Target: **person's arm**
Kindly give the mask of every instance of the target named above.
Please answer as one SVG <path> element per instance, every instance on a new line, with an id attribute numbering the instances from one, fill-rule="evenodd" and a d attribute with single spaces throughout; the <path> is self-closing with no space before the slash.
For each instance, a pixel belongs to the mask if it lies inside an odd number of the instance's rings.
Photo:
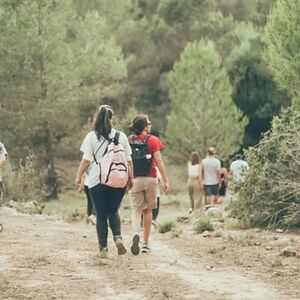
<path id="1" fill-rule="evenodd" d="M 82 159 L 80 162 L 77 172 L 76 178 L 75 182 L 76 186 L 78 189 L 79 190 L 81 185 L 83 184 L 83 176 L 90 162 L 91 161 L 85 160 L 87 159 Z"/>
<path id="2" fill-rule="evenodd" d="M 169 182 L 166 172 L 165 166 L 161 155 L 160 151 L 158 151 L 154 153 L 154 159 L 157 166 L 160 172 L 162 179 L 162 180 L 164 191 L 166 194 L 168 193 L 170 189 Z"/>
<path id="3" fill-rule="evenodd" d="M 132 188 L 133 184 L 133 164 L 131 160 L 129 161 L 128 162 L 128 176 L 129 176 L 128 180 L 127 189 L 130 190 Z"/>
<path id="4" fill-rule="evenodd" d="M 200 163 L 199 166 L 199 181 L 201 189 L 203 188 L 203 174 L 202 167 L 202 163 Z"/>

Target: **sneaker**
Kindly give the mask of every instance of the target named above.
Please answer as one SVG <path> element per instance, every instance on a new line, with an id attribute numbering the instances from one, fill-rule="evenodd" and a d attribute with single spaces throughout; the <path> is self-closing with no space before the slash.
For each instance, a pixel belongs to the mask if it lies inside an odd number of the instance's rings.
<path id="1" fill-rule="evenodd" d="M 133 255 L 138 255 L 140 251 L 139 242 L 140 242 L 140 238 L 139 234 L 136 233 L 136 235 L 135 233 L 132 240 L 131 251 Z"/>
<path id="2" fill-rule="evenodd" d="M 106 247 L 104 248 L 100 248 L 99 257 L 100 258 L 106 259 L 108 256 L 108 248 Z"/>
<path id="3" fill-rule="evenodd" d="M 96 225 L 96 216 L 95 215 L 92 215 L 88 216 L 87 220 L 88 218 L 88 223 L 93 224 L 91 225 Z"/>
<path id="4" fill-rule="evenodd" d="M 124 255 L 127 251 L 124 245 L 121 237 L 120 236 L 116 236 L 114 239 L 118 252 L 118 255 Z"/>
<path id="5" fill-rule="evenodd" d="M 145 243 L 142 247 L 141 253 L 142 252 L 143 253 L 147 253 L 151 252 L 151 248 L 146 244 Z"/>
<path id="6" fill-rule="evenodd" d="M 153 228 L 157 228 L 157 224 L 155 220 L 152 220 L 152 225 L 155 227 Z"/>
<path id="7" fill-rule="evenodd" d="M 194 211 L 193 210 L 191 207 L 188 211 L 189 215 L 190 214 Z"/>

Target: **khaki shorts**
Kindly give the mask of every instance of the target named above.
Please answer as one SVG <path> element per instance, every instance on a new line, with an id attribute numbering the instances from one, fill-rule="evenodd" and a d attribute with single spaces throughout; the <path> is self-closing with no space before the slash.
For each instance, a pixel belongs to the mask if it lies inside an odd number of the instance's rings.
<path id="1" fill-rule="evenodd" d="M 138 177 L 133 180 L 133 186 L 131 190 L 129 192 L 130 200 L 132 209 L 152 209 L 156 208 L 156 200 L 157 194 L 158 182 L 157 178 L 149 177 Z"/>

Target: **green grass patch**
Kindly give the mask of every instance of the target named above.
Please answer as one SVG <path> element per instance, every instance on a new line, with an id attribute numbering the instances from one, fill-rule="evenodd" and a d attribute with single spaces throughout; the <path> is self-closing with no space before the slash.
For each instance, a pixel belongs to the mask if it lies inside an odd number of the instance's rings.
<path id="1" fill-rule="evenodd" d="M 169 220 L 165 221 L 163 223 L 159 223 L 158 226 L 158 231 L 161 233 L 165 233 L 171 231 L 176 225 L 176 221 L 174 220 Z"/>
<path id="2" fill-rule="evenodd" d="M 87 202 L 85 192 L 79 193 L 76 191 L 68 191 L 65 193 L 60 195 L 59 199 L 57 200 L 53 200 L 46 202 L 45 203 L 45 207 L 43 211 L 43 213 L 50 215 L 56 215 L 63 216 L 73 214 L 73 213 L 85 215 L 87 207 Z"/>
<path id="3" fill-rule="evenodd" d="M 213 224 L 212 224 L 210 219 L 206 217 L 199 217 L 201 218 L 197 219 L 193 225 L 193 228 L 196 233 L 199 234 L 205 231 L 214 231 Z"/>

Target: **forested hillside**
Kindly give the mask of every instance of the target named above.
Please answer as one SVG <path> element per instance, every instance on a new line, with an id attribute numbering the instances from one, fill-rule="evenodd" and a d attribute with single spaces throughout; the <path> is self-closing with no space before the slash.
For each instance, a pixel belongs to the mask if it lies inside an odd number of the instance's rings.
<path id="1" fill-rule="evenodd" d="M 0 119 L 1 125 L 0 138 L 8 150 L 13 173 L 21 160 L 29 156 L 30 166 L 38 181 L 33 184 L 39 192 L 41 184 L 46 184 L 45 197 L 56 197 L 60 189 L 60 184 L 57 174 L 59 160 L 78 159 L 81 140 L 85 133 L 90 129 L 95 107 L 101 103 L 111 104 L 116 112 L 116 125 L 126 131 L 130 119 L 135 112 L 143 112 L 149 115 L 155 130 L 159 131 L 167 147 L 165 153 L 170 163 L 184 163 L 191 151 L 197 150 L 204 157 L 207 146 L 215 146 L 224 159 L 258 143 L 263 133 L 270 129 L 273 117 L 279 115 L 281 109 L 288 106 L 299 90 L 297 82 L 284 74 L 295 67 L 284 60 L 272 59 L 274 52 L 271 44 L 275 37 L 271 32 L 279 23 L 271 19 L 266 32 L 267 19 L 275 0 L 126 0 L 122 1 L 116 0 L 2 0 L 0 4 Z M 299 50 L 292 51 L 296 41 L 286 51 L 294 58 L 299 57 Z M 289 92 L 288 83 L 292 81 L 293 91 Z M 24 160 L 19 166 L 27 167 Z M 294 35 L 288 31 L 283 34 Z"/>

